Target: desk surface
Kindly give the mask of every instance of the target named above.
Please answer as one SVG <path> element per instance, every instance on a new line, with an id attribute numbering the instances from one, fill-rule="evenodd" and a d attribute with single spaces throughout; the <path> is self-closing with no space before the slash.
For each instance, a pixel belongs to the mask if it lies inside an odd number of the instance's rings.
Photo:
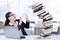
<path id="1" fill-rule="evenodd" d="M 60 40 L 60 35 L 52 35 L 51 39 L 45 39 L 47 38 L 41 39 L 37 38 L 39 39 L 35 38 L 39 36 L 33 35 L 35 36 L 31 35 L 29 36 L 25 39 L 13 39 L 7 38 L 3 35 L 0 35 L 0 40 Z"/>

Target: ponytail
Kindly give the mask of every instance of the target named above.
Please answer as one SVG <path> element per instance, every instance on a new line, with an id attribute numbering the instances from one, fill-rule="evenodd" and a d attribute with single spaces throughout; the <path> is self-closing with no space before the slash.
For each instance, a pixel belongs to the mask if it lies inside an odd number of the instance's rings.
<path id="1" fill-rule="evenodd" d="M 6 18 L 5 25 L 6 27 L 9 23 L 10 22 L 9 19 L 8 19 L 11 12 L 8 12 L 5 16 Z"/>

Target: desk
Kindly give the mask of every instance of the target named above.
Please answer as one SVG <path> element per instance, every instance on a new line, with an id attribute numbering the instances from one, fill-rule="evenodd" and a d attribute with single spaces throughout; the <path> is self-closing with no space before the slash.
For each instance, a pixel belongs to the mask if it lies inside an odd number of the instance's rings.
<path id="1" fill-rule="evenodd" d="M 32 35 L 26 37 L 28 38 L 24 39 L 13 39 L 7 38 L 3 35 L 0 35 L 0 40 L 60 40 L 60 35 L 52 35 L 51 39 L 45 39 L 47 38 L 42 39 L 37 38 L 39 39 L 35 38 L 40 36 Z"/>

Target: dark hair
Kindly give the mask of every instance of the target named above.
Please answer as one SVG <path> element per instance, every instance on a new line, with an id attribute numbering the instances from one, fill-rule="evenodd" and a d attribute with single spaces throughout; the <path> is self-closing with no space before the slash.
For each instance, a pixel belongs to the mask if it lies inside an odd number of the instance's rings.
<path id="1" fill-rule="evenodd" d="M 5 26 L 7 26 L 9 23 L 10 22 L 8 18 L 10 17 L 11 12 L 7 12 L 5 16 L 6 20 L 5 22 Z"/>

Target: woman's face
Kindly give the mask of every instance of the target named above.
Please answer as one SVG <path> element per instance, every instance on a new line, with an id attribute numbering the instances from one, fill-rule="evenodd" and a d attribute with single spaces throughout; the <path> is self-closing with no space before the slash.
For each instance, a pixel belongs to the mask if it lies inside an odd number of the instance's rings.
<path id="1" fill-rule="evenodd" d="M 12 13 L 10 14 L 8 19 L 14 21 L 16 20 L 16 18 L 14 14 Z"/>

